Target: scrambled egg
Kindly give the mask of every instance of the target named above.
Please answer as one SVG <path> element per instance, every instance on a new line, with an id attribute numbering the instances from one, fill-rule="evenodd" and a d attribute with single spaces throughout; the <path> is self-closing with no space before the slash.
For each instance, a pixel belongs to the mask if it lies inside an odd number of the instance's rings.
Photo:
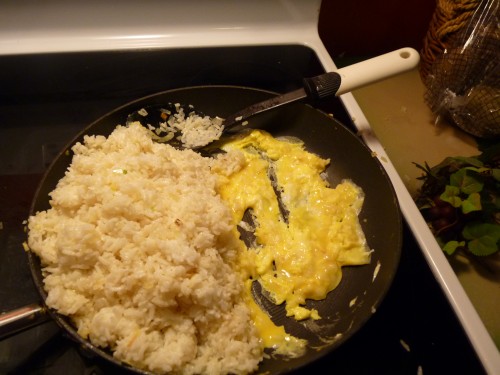
<path id="1" fill-rule="evenodd" d="M 253 243 L 241 254 L 239 267 L 247 282 L 247 302 L 252 309 L 255 323 L 263 339 L 265 346 L 277 349 L 283 354 L 288 353 L 299 355 L 306 343 L 287 334 L 282 327 L 276 327 L 254 301 L 251 294 L 252 282 L 259 281 L 265 294 L 277 305 L 285 303 L 287 316 L 300 320 L 321 318 L 317 310 L 305 307 L 307 299 L 321 300 L 340 283 L 342 275 L 341 267 L 347 265 L 362 265 L 370 262 L 370 254 L 358 218 L 363 202 L 363 191 L 347 179 L 332 189 L 322 175 L 330 161 L 305 151 L 303 144 L 297 141 L 277 140 L 264 131 L 254 130 L 246 136 L 230 141 L 223 146 L 224 150 L 240 150 L 245 156 L 244 166 L 229 177 L 221 188 L 221 197 L 229 203 L 232 210 L 235 226 L 250 227 L 254 237 Z M 244 214 L 251 213 L 252 221 L 242 222 Z"/>

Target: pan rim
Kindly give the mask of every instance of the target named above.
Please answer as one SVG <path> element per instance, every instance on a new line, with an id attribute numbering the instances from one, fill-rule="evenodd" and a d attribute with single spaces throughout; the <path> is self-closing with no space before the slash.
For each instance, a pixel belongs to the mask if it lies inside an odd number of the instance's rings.
<path id="1" fill-rule="evenodd" d="M 230 85 L 201 85 L 176 88 L 150 94 L 133 100 L 113 109 L 87 125 L 71 139 L 56 157 L 44 173 L 35 193 L 29 212 L 30 216 L 36 214 L 36 198 L 42 193 L 43 187 L 55 164 L 66 152 L 69 148 L 77 142 L 93 128 L 113 114 L 120 112 L 136 104 L 165 95 L 171 95 L 178 92 L 221 89 L 242 90 L 248 92 L 258 92 L 268 95 L 279 95 L 275 92 L 251 87 Z M 33 280 L 36 288 L 42 298 L 42 303 L 47 309 L 53 320 L 76 341 L 87 349 L 108 361 L 127 370 L 142 374 L 152 374 L 151 372 L 134 367 L 115 358 L 105 349 L 93 345 L 90 341 L 79 336 L 74 326 L 69 323 L 69 318 L 48 307 L 45 303 L 47 296 L 43 283 L 43 278 L 38 275 L 37 268 L 41 268 L 37 255 L 28 250 L 28 260 Z M 387 287 L 377 295 L 376 301 L 371 305 L 375 308 L 381 304 L 388 292 L 393 281 L 398 267 L 402 244 L 402 229 L 403 225 L 401 213 L 395 190 L 380 160 L 374 156 L 375 162 L 384 178 L 393 198 L 397 216 L 396 231 L 399 235 L 395 257 L 396 266 L 388 278 Z M 364 326 L 371 316 L 367 314 L 349 331 L 347 337 L 332 345 L 311 361 L 299 366 L 293 367 L 294 371 L 330 353 L 350 338 Z M 361 145 L 367 153 L 371 153 L 369 147 L 350 129 L 341 122 L 319 109 L 308 106 L 319 113 L 337 126 L 341 127 Z"/>

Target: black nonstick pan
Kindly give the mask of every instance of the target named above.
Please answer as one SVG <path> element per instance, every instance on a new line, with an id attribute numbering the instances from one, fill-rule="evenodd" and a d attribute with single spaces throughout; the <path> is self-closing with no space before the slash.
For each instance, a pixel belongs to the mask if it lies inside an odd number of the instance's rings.
<path id="1" fill-rule="evenodd" d="M 362 188 L 365 194 L 365 201 L 359 218 L 370 248 L 373 252 L 370 265 L 343 268 L 343 278 L 339 286 L 322 301 L 307 302 L 319 311 L 322 320 L 298 322 L 285 317 L 283 306 L 269 306 L 268 311 L 276 324 L 283 325 L 290 334 L 306 339 L 309 343 L 306 354 L 298 358 L 285 360 L 274 358 L 265 359 L 260 365 L 259 373 L 278 374 L 296 370 L 334 350 L 356 333 L 376 311 L 389 288 L 399 263 L 402 240 L 402 220 L 394 190 L 386 173 L 379 161 L 355 134 L 332 117 L 307 105 L 296 103 L 256 116 L 250 120 L 249 126 L 266 130 L 275 136 L 290 136 L 299 138 L 305 143 L 306 149 L 323 157 L 332 159 L 326 173 L 332 187 L 344 179 L 349 179 Z M 87 127 L 59 154 L 42 179 L 31 207 L 31 214 L 50 208 L 48 195 L 63 176 L 71 161 L 71 153 L 67 152 L 72 144 L 83 141 L 83 135 L 109 135 L 118 124 L 124 125 L 128 115 L 142 108 L 172 102 L 191 104 L 197 110 L 211 116 L 225 117 L 251 104 L 270 98 L 277 94 L 249 88 L 228 86 L 206 86 L 185 88 L 158 93 L 127 104 L 107 114 Z M 115 359 L 110 352 L 94 346 L 79 336 L 69 319 L 47 308 L 50 315 L 73 339 L 91 352 L 112 362 L 123 369 L 143 373 L 148 373 L 134 368 Z M 36 255 L 28 251 L 28 258 L 34 281 L 43 302 L 46 298 L 40 261 Z"/>

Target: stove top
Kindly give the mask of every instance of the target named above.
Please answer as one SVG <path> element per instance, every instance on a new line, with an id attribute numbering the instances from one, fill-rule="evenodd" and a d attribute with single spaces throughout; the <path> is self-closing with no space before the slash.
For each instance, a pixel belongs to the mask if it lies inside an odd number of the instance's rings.
<path id="1" fill-rule="evenodd" d="M 213 85 L 233 85 L 259 88 L 276 92 L 285 92 L 300 87 L 304 74 L 316 75 L 325 72 L 312 49 L 297 45 L 251 47 L 225 47 L 211 48 L 91 52 L 3 56 L 0 60 L 0 100 L 1 104 L 0 155 L 2 162 L 0 170 L 3 174 L 41 173 L 56 153 L 83 127 L 118 106 L 146 95 L 178 87 Z M 323 104 L 336 114 L 340 120 L 348 123 L 349 119 L 339 100 L 334 98 Z"/>
<path id="2" fill-rule="evenodd" d="M 23 221 L 27 218 L 32 197 L 43 172 L 58 152 L 83 128 L 115 107 L 142 96 L 176 87 L 222 84 L 248 86 L 279 92 L 299 88 L 302 77 L 316 75 L 325 71 L 314 50 L 302 45 L 275 45 L 271 46 L 253 46 L 58 53 L 1 56 L 0 62 L 0 200 L 2 229 L 0 233 L 0 313 L 40 301 L 31 280 L 29 269 L 22 245 L 25 240 Z M 464 372 L 479 374 L 484 371 L 459 323 L 422 255 L 409 229 L 405 227 L 404 245 L 400 268 L 389 292 L 380 308 L 360 331 L 346 343 L 319 362 L 298 371 L 298 373 L 320 372 L 325 368 L 338 374 L 353 373 L 418 374 L 421 368 L 424 374 Z M 23 374 L 102 374 L 117 373 L 118 369 L 85 351 L 66 336 L 50 321 L 0 342 L 0 373 Z M 355 127 L 340 100 L 335 98 L 322 104 L 320 109 L 333 115 L 353 131 Z"/>
<path id="3" fill-rule="evenodd" d="M 215 0 L 208 2 L 185 0 L 135 2 L 129 1 L 25 0 L 22 7 L 16 0 L 5 0 L 0 7 L 0 313 L 37 301 L 38 297 L 32 284 L 22 244 L 25 239 L 22 222 L 26 219 L 34 192 L 43 172 L 61 149 L 84 127 L 114 108 L 142 96 L 171 88 L 213 84 L 250 86 L 280 93 L 299 87 L 302 77 L 335 70 L 336 66 L 318 36 L 318 17 L 322 0 Z M 483 373 L 482 364 L 490 372 L 498 365 L 498 353 L 454 273 L 418 211 L 412 199 L 354 98 L 350 93 L 323 103 L 320 109 L 330 113 L 361 137 L 382 163 L 393 183 L 407 224 L 401 265 L 393 285 L 380 309 L 360 332 L 318 365 L 305 370 L 314 372 L 322 366 L 339 373 L 379 373 L 416 374 L 420 366 L 424 374 L 448 372 Z M 112 369 L 71 343 L 53 323 L 49 322 L 0 342 L 0 373 L 111 373 Z"/>

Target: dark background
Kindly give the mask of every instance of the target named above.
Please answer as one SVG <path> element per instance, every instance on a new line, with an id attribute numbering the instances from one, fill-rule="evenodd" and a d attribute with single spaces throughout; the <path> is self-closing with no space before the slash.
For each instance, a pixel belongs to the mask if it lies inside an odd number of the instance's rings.
<path id="1" fill-rule="evenodd" d="M 436 5 L 435 0 L 323 0 L 320 11 L 318 28 L 320 36 L 325 46 L 332 57 L 372 56 L 387 52 L 404 47 L 412 47 L 420 51 Z"/>

